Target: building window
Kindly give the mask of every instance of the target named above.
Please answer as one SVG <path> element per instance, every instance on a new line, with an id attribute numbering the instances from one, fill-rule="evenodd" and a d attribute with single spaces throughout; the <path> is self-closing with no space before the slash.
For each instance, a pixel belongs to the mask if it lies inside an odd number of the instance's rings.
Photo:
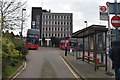
<path id="1" fill-rule="evenodd" d="M 65 33 L 64 36 L 66 36 Z"/>
<path id="2" fill-rule="evenodd" d="M 47 33 L 46 36 L 47 38 Z"/>
<path id="3" fill-rule="evenodd" d="M 61 22 L 61 26 L 63 23 L 64 22 Z"/>
<path id="4" fill-rule="evenodd" d="M 46 37 L 45 33 L 44 36 L 45 37 Z"/>
<path id="5" fill-rule="evenodd" d="M 61 36 L 62 37 L 63 37 L 62 33 Z"/>
<path id="6" fill-rule="evenodd" d="M 44 37 L 44 33 L 42 36 Z"/>
<path id="7" fill-rule="evenodd" d="M 63 30 L 61 27 L 61 32 Z"/>
<path id="8" fill-rule="evenodd" d="M 58 24 L 59 26 L 59 21 Z"/>
<path id="9" fill-rule="evenodd" d="M 66 23 L 67 22 L 64 22 L 64 26 Z"/>
<path id="10" fill-rule="evenodd" d="M 69 25 L 69 22 L 67 22 L 67 25 Z"/>
<path id="11" fill-rule="evenodd" d="M 49 37 L 52 37 L 50 35 L 49 33 Z"/>
<path id="12" fill-rule="evenodd" d="M 53 32 L 53 27 L 52 30 Z"/>
<path id="13" fill-rule="evenodd" d="M 55 26 L 57 23 L 58 22 L 55 22 Z"/>
<path id="14" fill-rule="evenodd" d="M 50 32 L 50 28 L 49 26 L 49 30 Z"/>
<path id="15" fill-rule="evenodd" d="M 47 32 L 47 27 L 46 30 Z"/>
<path id="16" fill-rule="evenodd" d="M 59 33 L 58 36 L 59 38 Z"/>
<path id="17" fill-rule="evenodd" d="M 44 32 L 44 27 L 43 30 Z"/>

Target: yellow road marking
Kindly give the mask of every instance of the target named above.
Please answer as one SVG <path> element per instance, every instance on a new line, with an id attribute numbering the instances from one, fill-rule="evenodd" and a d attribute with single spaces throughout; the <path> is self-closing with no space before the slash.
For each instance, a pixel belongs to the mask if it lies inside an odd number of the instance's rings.
<path id="1" fill-rule="evenodd" d="M 79 79 L 79 77 L 75 72 L 68 64 L 64 59 L 60 56 L 63 61 L 70 71 L 74 76 L 75 78 Z"/>
<path id="2" fill-rule="evenodd" d="M 22 71 L 26 68 L 26 62 L 22 63 L 24 64 L 24 66 L 14 77 L 10 80 L 14 80 Z"/>

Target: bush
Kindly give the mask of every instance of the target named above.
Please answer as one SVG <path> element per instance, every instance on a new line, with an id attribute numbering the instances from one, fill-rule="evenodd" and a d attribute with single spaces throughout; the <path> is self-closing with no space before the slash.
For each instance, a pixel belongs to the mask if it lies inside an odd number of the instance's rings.
<path id="1" fill-rule="evenodd" d="M 21 52 L 22 55 L 24 55 L 28 54 L 28 49 L 23 45 L 19 45 L 21 46 L 17 46 L 16 49 Z"/>
<path id="2" fill-rule="evenodd" d="M 18 64 L 19 60 L 17 59 L 12 58 L 11 61 L 11 66 L 16 66 Z"/>

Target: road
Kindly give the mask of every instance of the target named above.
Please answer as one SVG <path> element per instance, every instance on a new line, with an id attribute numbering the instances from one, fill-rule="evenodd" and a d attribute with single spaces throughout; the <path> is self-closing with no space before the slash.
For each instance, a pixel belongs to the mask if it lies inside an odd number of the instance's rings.
<path id="1" fill-rule="evenodd" d="M 29 50 L 29 52 L 27 56 L 27 64 L 25 70 L 24 70 L 16 77 L 19 78 L 75 78 L 64 62 L 60 56 L 63 55 L 64 51 L 57 48 L 43 47 L 41 47 L 37 50 Z"/>

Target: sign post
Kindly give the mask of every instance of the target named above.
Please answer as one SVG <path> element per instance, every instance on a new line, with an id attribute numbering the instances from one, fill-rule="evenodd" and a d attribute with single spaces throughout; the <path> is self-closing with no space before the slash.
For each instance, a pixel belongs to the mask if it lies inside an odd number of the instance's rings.
<path id="1" fill-rule="evenodd" d="M 115 0 L 114 5 L 115 10 L 114 8 L 115 16 L 117 16 L 117 9 L 118 11 L 117 6 L 117 0 Z M 117 38 L 119 37 L 118 28 L 116 28 L 116 41 L 120 40 Z"/>

